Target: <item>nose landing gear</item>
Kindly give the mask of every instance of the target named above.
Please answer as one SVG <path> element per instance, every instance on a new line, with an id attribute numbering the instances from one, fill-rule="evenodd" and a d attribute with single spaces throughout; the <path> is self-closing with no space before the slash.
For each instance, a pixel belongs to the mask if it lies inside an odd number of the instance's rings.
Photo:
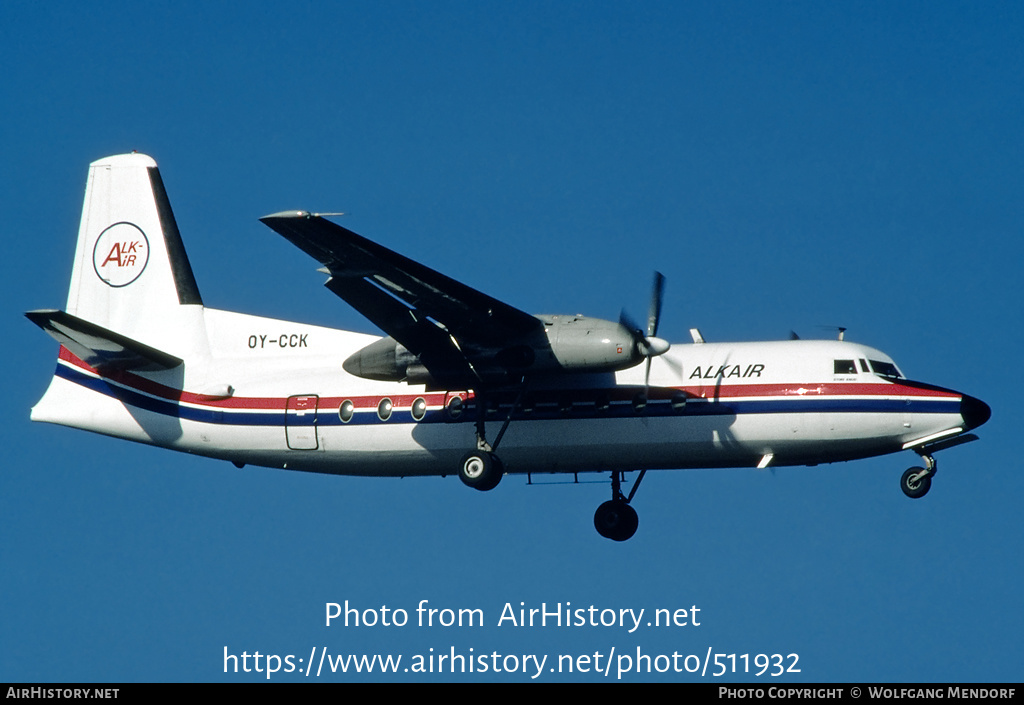
<path id="1" fill-rule="evenodd" d="M 913 499 L 917 499 L 926 495 L 930 489 L 932 477 L 937 473 L 937 463 L 931 455 L 923 454 L 922 457 L 926 464 L 926 468 L 912 467 L 903 472 L 900 483 L 901 489 L 906 496 Z"/>

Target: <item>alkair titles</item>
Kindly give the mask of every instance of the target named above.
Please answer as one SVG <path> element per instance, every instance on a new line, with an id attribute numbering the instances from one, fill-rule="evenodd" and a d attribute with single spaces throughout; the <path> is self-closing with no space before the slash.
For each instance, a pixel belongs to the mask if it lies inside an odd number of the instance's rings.
<path id="1" fill-rule="evenodd" d="M 592 605 L 585 607 L 572 607 L 570 602 L 556 603 L 550 607 L 542 602 L 539 608 L 527 608 L 525 602 L 520 602 L 518 608 L 509 603 L 505 604 L 496 626 L 533 627 L 566 627 L 595 626 L 628 628 L 629 634 L 637 630 L 644 622 L 645 609 L 622 608 L 616 609 L 599 607 Z M 654 609 L 645 626 L 700 626 L 699 617 L 700 608 L 694 605 L 688 609 Z"/>

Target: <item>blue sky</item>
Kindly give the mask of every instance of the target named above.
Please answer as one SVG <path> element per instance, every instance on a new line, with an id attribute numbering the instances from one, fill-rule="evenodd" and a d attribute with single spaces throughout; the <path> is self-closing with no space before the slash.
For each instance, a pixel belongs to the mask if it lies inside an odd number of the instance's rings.
<path id="1" fill-rule="evenodd" d="M 1019 373 L 1024 157 L 1024 10 L 1019 3 L 611 3 L 583 2 L 122 3 L 10 2 L 0 7 L 4 156 L 0 185 L 6 215 L 2 329 L 11 365 L 2 413 L 7 460 L 0 475 L 0 681 L 249 681 L 265 674 L 223 673 L 223 651 L 306 657 L 315 646 L 339 654 L 549 654 L 759 654 L 799 654 L 799 674 L 735 677 L 768 685 L 802 681 L 1020 681 L 1022 556 Z M 325 289 L 309 259 L 256 220 L 281 209 L 345 210 L 345 225 L 524 310 L 616 317 L 623 306 L 642 314 L 655 267 L 669 279 L 660 335 L 684 342 L 691 326 L 715 341 L 831 336 L 830 325 L 893 356 L 908 376 L 971 393 L 994 409 L 980 441 L 938 455 L 940 472 L 927 498 L 911 503 L 897 487 L 914 454 L 810 468 L 651 473 L 636 497 L 640 531 L 624 545 L 600 539 L 592 528 L 593 510 L 609 496 L 607 484 L 529 486 L 511 476 L 493 493 L 472 493 L 453 477 L 395 480 L 320 476 L 232 466 L 28 421 L 53 371 L 56 345 L 20 315 L 27 309 L 64 306 L 88 162 L 134 148 L 157 159 L 205 301 L 210 306 L 369 332 L 373 327 Z M 522 603 L 618 609 L 700 608 L 701 625 L 670 628 L 516 628 L 496 625 L 503 606 Z M 324 626 L 325 602 L 368 608 L 476 608 L 487 617 L 483 628 Z M 402 674 L 380 680 L 531 680 L 520 674 Z M 613 673 L 542 674 L 540 680 L 615 680 Z M 623 680 L 701 680 L 697 674 L 651 674 Z M 316 680 L 282 672 L 276 681 Z"/>

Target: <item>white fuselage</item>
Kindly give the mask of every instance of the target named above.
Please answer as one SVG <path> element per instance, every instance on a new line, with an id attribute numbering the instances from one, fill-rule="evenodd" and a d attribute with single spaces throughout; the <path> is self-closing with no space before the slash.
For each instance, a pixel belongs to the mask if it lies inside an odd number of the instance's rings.
<path id="1" fill-rule="evenodd" d="M 871 361 L 895 367 L 887 355 L 862 345 L 839 341 L 783 341 L 775 342 L 677 345 L 653 362 L 647 389 L 642 365 L 618 373 L 559 375 L 554 385 L 542 378 L 531 381 L 501 442 L 500 455 L 508 473 L 727 467 L 816 464 L 896 452 L 914 441 L 963 426 L 960 393 L 870 372 Z M 367 335 L 193 306 L 187 316 L 205 329 L 205 344 L 181 352 L 186 364 L 174 370 L 152 373 L 124 372 L 101 375 L 63 348 L 51 387 L 33 410 L 31 418 L 239 463 L 336 474 L 393 476 L 453 474 L 461 456 L 476 446 L 474 396 L 462 390 L 428 391 L 422 386 L 368 380 L 345 373 L 340 362 L 375 339 Z M 518 389 L 488 396 L 487 435 L 493 439 L 517 399 Z"/>

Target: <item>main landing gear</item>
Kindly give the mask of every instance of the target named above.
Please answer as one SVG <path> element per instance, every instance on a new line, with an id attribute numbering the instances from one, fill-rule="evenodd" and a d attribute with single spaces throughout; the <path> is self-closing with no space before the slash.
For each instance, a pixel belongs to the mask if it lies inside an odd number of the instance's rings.
<path id="1" fill-rule="evenodd" d="M 923 454 L 922 457 L 926 464 L 926 468 L 916 467 L 911 467 L 904 472 L 901 478 L 900 485 L 903 492 L 906 496 L 915 499 L 923 497 L 930 490 L 932 478 L 937 472 L 936 462 L 931 455 Z"/>
<path id="2" fill-rule="evenodd" d="M 594 520 L 595 528 L 601 536 L 616 541 L 626 541 L 634 535 L 638 527 L 638 515 L 630 504 L 646 472 L 644 469 L 639 475 L 628 497 L 624 496 L 621 490 L 622 471 L 612 471 L 612 499 L 601 504 L 595 513 Z"/>
<path id="3" fill-rule="evenodd" d="M 495 452 L 511 421 L 514 413 L 522 400 L 525 384 L 503 424 L 493 444 L 487 442 L 485 432 L 486 403 L 481 393 L 477 392 L 476 437 L 477 448 L 464 456 L 458 470 L 459 477 L 465 485 L 481 491 L 491 490 L 498 485 L 504 473 L 504 466 Z M 621 490 L 624 471 L 613 471 L 611 481 L 612 499 L 601 504 L 595 512 L 594 521 L 595 528 L 601 536 L 619 542 L 628 540 L 635 534 L 639 522 L 637 513 L 630 504 L 646 472 L 641 470 L 628 496 L 624 495 Z"/>
<path id="4" fill-rule="evenodd" d="M 465 455 L 459 467 L 459 478 L 468 486 L 481 491 L 489 491 L 498 485 L 504 473 L 504 467 L 495 452 L 511 421 L 513 415 L 522 399 L 525 389 L 525 382 L 519 395 L 502 426 L 492 446 L 486 439 L 485 427 L 486 413 L 486 403 L 482 392 L 476 393 L 476 441 L 477 449 Z"/>

